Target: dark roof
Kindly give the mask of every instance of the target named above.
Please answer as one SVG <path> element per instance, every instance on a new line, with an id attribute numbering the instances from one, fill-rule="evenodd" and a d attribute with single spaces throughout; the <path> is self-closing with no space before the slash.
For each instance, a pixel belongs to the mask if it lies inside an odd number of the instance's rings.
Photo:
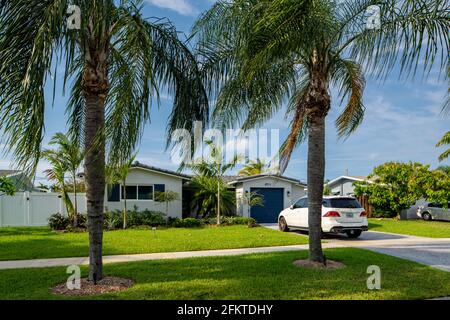
<path id="1" fill-rule="evenodd" d="M 188 179 L 192 178 L 191 177 L 190 175 L 184 174 L 174 171 L 160 168 L 143 164 L 136 161 L 136 162 L 133 163 L 131 167 L 134 168 L 141 168 L 150 170 L 167 174 L 177 176 L 181 178 Z"/>
<path id="2" fill-rule="evenodd" d="M 4 170 L 0 169 L 0 176 L 7 176 L 12 175 L 17 173 L 21 173 L 20 172 L 19 170 Z"/>
<path id="3" fill-rule="evenodd" d="M 297 179 L 292 178 L 281 175 L 267 174 L 258 174 L 260 175 L 248 176 L 229 176 L 233 178 L 228 181 L 230 184 L 234 184 L 242 182 L 259 178 L 268 177 L 282 179 L 290 181 L 297 184 L 306 185 L 306 184 Z"/>

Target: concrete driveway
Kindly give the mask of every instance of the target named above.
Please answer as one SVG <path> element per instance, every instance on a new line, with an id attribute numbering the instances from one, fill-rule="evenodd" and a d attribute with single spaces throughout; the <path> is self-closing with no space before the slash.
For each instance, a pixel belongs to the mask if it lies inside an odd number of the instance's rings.
<path id="1" fill-rule="evenodd" d="M 450 238 L 428 238 L 388 233 L 372 231 L 363 232 L 359 239 L 350 239 L 343 235 L 325 235 L 324 240 L 328 244 L 333 245 L 333 247 L 357 247 L 421 263 L 445 271 L 450 272 Z M 278 230 L 277 224 L 263 224 L 268 228 Z M 291 231 L 292 233 L 305 234 L 304 232 L 295 231 Z"/>

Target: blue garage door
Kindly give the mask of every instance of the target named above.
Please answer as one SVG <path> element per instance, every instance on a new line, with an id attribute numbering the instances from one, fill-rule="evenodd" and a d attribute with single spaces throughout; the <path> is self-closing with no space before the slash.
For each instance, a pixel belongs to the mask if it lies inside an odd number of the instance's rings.
<path id="1" fill-rule="evenodd" d="M 250 213 L 252 218 L 256 219 L 260 223 L 277 223 L 279 213 L 283 210 L 283 202 L 284 188 L 251 188 L 250 191 L 255 192 L 262 197 L 264 202 L 263 206 L 253 206 Z"/>

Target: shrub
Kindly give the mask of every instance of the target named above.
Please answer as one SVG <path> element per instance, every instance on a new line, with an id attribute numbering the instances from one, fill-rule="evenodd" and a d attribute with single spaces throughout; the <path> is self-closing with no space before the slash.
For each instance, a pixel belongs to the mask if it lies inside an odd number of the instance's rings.
<path id="1" fill-rule="evenodd" d="M 67 229 L 70 225 L 70 219 L 67 217 L 59 213 L 55 213 L 49 217 L 48 222 L 49 227 L 54 230 L 63 230 Z"/>
<path id="2" fill-rule="evenodd" d="M 123 223 L 122 214 L 120 211 L 116 211 L 112 212 L 107 211 L 105 212 L 104 213 L 104 221 L 103 223 L 104 229 L 111 230 L 117 229 L 122 227 Z"/>
<path id="3" fill-rule="evenodd" d="M 221 225 L 225 226 L 236 225 L 240 225 L 257 226 L 256 220 L 252 218 L 247 217 L 235 216 L 222 216 L 220 220 L 221 224 Z M 217 217 L 213 217 L 211 218 L 204 219 L 204 222 L 207 224 L 213 225 L 217 224 Z"/>
<path id="4" fill-rule="evenodd" d="M 174 218 L 170 219 L 170 226 L 177 228 L 191 228 L 200 227 L 204 225 L 204 223 L 202 220 L 194 218 L 188 218 L 182 219 L 178 218 L 172 219 Z"/>

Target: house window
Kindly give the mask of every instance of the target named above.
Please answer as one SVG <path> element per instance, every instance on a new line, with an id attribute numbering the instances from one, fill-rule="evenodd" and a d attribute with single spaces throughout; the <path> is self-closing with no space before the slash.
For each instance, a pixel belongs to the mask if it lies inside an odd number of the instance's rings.
<path id="1" fill-rule="evenodd" d="M 141 200 L 153 200 L 153 186 L 144 186 L 140 185 L 139 187 L 138 185 L 138 199 Z"/>
<path id="2" fill-rule="evenodd" d="M 124 199 L 126 195 L 126 200 L 153 200 L 154 187 L 151 185 L 127 185 L 124 191 L 124 187 L 122 185 L 121 192 L 121 199 Z"/>
<path id="3" fill-rule="evenodd" d="M 121 198 L 124 199 L 126 195 L 126 198 L 128 200 L 136 200 L 137 198 L 137 186 L 131 186 L 127 185 L 124 191 L 124 187 L 122 186 Z"/>

